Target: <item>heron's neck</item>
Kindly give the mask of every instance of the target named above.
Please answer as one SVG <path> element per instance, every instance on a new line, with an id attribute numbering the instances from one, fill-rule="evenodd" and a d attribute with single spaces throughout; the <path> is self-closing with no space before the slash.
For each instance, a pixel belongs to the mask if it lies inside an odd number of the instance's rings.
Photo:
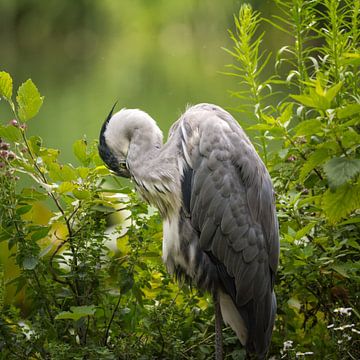
<path id="1" fill-rule="evenodd" d="M 177 168 L 177 152 L 175 144 L 168 143 L 164 146 L 158 137 L 152 135 L 157 133 L 154 131 L 145 132 L 140 129 L 134 133 L 130 143 L 127 160 L 130 172 L 142 196 L 150 203 L 159 209 L 163 216 L 167 216 L 172 210 L 176 210 L 178 206 L 178 200 L 173 198 L 174 194 L 177 194 L 180 184 L 179 172 Z"/>

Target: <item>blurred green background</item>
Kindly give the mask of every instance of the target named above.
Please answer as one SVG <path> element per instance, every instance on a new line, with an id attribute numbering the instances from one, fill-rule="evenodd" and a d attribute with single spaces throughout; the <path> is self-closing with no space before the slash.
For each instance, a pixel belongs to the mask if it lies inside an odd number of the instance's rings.
<path id="1" fill-rule="evenodd" d="M 42 136 L 47 146 L 60 149 L 62 160 L 73 161 L 72 143 L 86 134 L 88 139 L 97 138 L 101 124 L 114 102 L 118 100 L 119 107 L 138 107 L 150 113 L 158 122 L 165 134 L 187 105 L 202 102 L 213 102 L 225 107 L 231 106 L 234 101 L 226 91 L 237 86 L 233 79 L 220 74 L 232 59 L 220 48 L 233 46 L 226 31 L 233 28 L 233 14 L 238 12 L 242 1 L 204 0 L 179 0 L 175 1 L 157 0 L 104 0 L 100 1 L 78 0 L 0 0 L 0 69 L 9 72 L 14 78 L 16 86 L 30 77 L 45 97 L 45 102 L 37 118 L 31 122 L 30 133 Z M 0 104 L 0 115 L 3 122 L 12 119 L 7 107 Z M 253 2 L 255 8 L 270 6 L 268 2 Z"/>

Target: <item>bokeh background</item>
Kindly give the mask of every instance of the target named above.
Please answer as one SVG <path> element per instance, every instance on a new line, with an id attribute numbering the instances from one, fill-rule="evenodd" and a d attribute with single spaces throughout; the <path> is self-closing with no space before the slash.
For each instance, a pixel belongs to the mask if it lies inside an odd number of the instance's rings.
<path id="1" fill-rule="evenodd" d="M 62 161 L 73 161 L 72 142 L 86 135 L 89 140 L 97 138 L 101 124 L 114 102 L 118 100 L 119 107 L 138 107 L 150 113 L 159 123 L 165 134 L 187 105 L 202 102 L 212 102 L 228 108 L 234 104 L 227 90 L 236 88 L 235 79 L 220 74 L 233 59 L 221 48 L 232 48 L 226 29 L 233 29 L 233 15 L 238 12 L 242 2 L 233 0 L 93 0 L 0 0 L 0 69 L 8 72 L 13 76 L 16 86 L 30 77 L 45 97 L 44 104 L 37 118 L 31 121 L 30 133 L 41 136 L 47 146 L 60 149 Z M 255 8 L 267 14 L 272 1 L 250 1 Z M 0 115 L 3 122 L 11 119 L 8 107 L 0 105 Z"/>

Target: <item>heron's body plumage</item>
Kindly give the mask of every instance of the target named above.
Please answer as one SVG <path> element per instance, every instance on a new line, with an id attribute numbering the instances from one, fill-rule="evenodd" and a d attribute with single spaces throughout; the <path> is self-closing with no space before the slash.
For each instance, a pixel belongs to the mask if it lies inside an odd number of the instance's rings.
<path id="1" fill-rule="evenodd" d="M 212 104 L 200 104 L 189 108 L 171 128 L 167 143 L 161 147 L 162 138 L 156 125 L 140 114 L 131 120 L 133 128 L 125 156 L 129 172 L 143 198 L 158 208 L 164 220 L 163 259 L 169 271 L 179 277 L 188 279 L 200 288 L 218 295 L 224 320 L 232 327 L 249 354 L 254 354 L 257 359 L 265 358 L 270 342 L 276 309 L 276 301 L 273 289 L 279 254 L 278 225 L 275 213 L 273 187 L 266 168 L 242 129 L 229 113 Z M 149 136 L 146 129 L 157 136 Z"/>

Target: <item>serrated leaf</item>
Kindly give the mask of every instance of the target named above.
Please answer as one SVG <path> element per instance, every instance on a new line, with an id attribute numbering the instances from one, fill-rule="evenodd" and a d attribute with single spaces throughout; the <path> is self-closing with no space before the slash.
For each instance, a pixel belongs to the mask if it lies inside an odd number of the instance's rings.
<path id="1" fill-rule="evenodd" d="M 316 119 L 309 119 L 311 120 L 306 120 L 301 122 L 293 129 L 295 132 L 295 136 L 305 136 L 314 134 L 318 133 L 322 131 L 322 124 L 320 120 Z"/>
<path id="2" fill-rule="evenodd" d="M 2 97 L 9 101 L 11 100 L 13 88 L 13 82 L 11 76 L 7 72 L 1 71 L 0 74 L 0 97 Z"/>
<path id="3" fill-rule="evenodd" d="M 36 266 L 38 262 L 38 258 L 37 258 L 33 256 L 27 256 L 29 257 L 25 257 L 22 264 L 24 269 L 27 270 L 31 270 L 35 269 Z"/>
<path id="4" fill-rule="evenodd" d="M 83 139 L 82 139 L 75 141 L 75 143 L 73 145 L 73 151 L 75 155 L 78 159 L 83 165 L 88 166 L 90 162 L 89 155 L 88 157 L 87 150 L 87 145 L 85 140 Z"/>
<path id="5" fill-rule="evenodd" d="M 10 141 L 14 141 L 14 142 L 19 140 L 21 136 L 20 130 L 17 128 L 11 125 L 7 125 L 7 126 L 0 125 L 0 137 Z"/>
<path id="6" fill-rule="evenodd" d="M 351 116 L 356 114 L 360 114 L 360 104 L 355 103 L 353 104 L 349 104 L 344 107 L 336 109 L 337 116 L 339 119 L 343 119 Z"/>
<path id="7" fill-rule="evenodd" d="M 18 112 L 20 120 L 26 121 L 34 117 L 38 112 L 43 102 L 43 98 L 40 94 L 37 88 L 30 78 L 19 87 L 16 98 L 19 108 Z"/>
<path id="8" fill-rule="evenodd" d="M 319 148 L 312 153 L 302 167 L 300 173 L 299 179 L 300 181 L 304 181 L 307 176 L 309 175 L 312 170 L 326 161 L 330 156 L 328 149 L 320 148 Z"/>
<path id="9" fill-rule="evenodd" d="M 323 206 L 324 211 L 330 223 L 335 224 L 340 220 L 345 217 L 353 211 L 360 208 L 360 184 L 351 185 L 347 182 L 346 184 L 338 188 L 334 191 L 328 189 L 325 193 L 322 200 Z"/>
<path id="10" fill-rule="evenodd" d="M 360 171 L 360 159 L 351 159 L 344 157 L 336 157 L 328 161 L 324 166 L 324 170 L 328 178 L 329 182 L 332 187 L 338 187 L 342 185 L 352 178 L 356 176 Z"/>

